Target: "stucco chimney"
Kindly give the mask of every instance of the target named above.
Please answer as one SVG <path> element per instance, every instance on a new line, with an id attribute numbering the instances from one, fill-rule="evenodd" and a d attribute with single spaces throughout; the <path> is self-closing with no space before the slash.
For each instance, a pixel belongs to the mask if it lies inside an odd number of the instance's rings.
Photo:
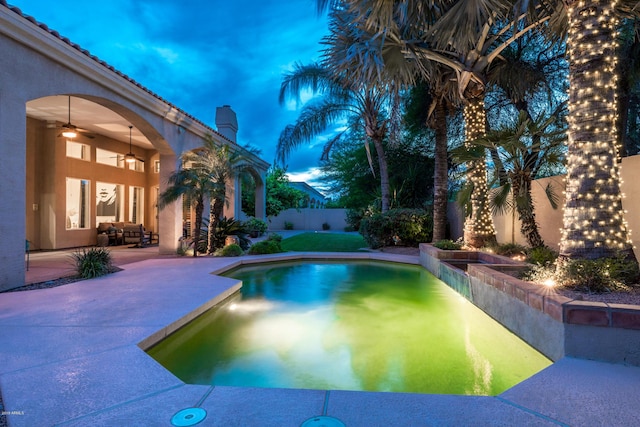
<path id="1" fill-rule="evenodd" d="M 224 105 L 224 106 L 216 108 L 216 116 L 215 121 L 218 132 L 230 140 L 236 143 L 236 137 L 238 129 L 238 126 L 236 114 L 229 105 Z"/>

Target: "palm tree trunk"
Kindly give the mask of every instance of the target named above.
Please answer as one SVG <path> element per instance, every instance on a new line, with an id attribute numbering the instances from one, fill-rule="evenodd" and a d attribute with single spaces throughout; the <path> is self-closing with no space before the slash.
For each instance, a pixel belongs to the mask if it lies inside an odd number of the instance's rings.
<path id="1" fill-rule="evenodd" d="M 533 201 L 531 195 L 531 178 L 526 176 L 511 176 L 512 187 L 512 191 L 517 201 L 516 208 L 520 222 L 520 230 L 522 234 L 526 239 L 528 244 L 533 248 L 544 246 L 544 241 L 541 236 L 536 222 Z"/>
<path id="2" fill-rule="evenodd" d="M 615 36 L 616 21 L 611 1 L 600 3 L 593 1 L 579 2 L 575 0 L 569 2 L 569 17 L 570 29 L 567 43 L 570 67 L 569 116 L 569 137 L 567 161 L 566 197 L 563 220 L 563 234 L 560 246 L 560 257 L 571 259 L 594 259 L 614 256 L 620 252 L 633 259 L 633 252 L 622 208 L 622 199 L 617 161 L 615 122 L 616 109 L 615 98 L 616 85 Z"/>
<path id="3" fill-rule="evenodd" d="M 381 195 L 381 210 L 383 213 L 388 211 L 390 207 L 390 200 L 391 202 L 388 168 L 386 157 L 383 146 L 382 139 L 374 136 L 372 140 L 377 153 L 380 177 Z"/>
<path id="4" fill-rule="evenodd" d="M 448 176 L 447 145 L 448 141 L 447 134 L 447 112 L 444 99 L 440 98 L 437 102 L 434 113 L 435 147 L 434 182 L 433 217 L 433 242 L 445 239 L 446 235 L 447 212 L 448 192 Z"/>
<path id="5" fill-rule="evenodd" d="M 203 218 L 204 205 L 204 201 L 200 197 L 195 207 L 195 226 L 193 232 L 194 234 L 193 239 L 194 245 L 194 249 L 193 256 L 197 257 L 199 243 L 201 238 L 201 233 Z"/>
<path id="6" fill-rule="evenodd" d="M 477 248 L 495 243 L 496 239 L 492 216 L 489 207 L 488 200 L 487 175 L 485 159 L 470 162 L 467 166 L 467 178 L 472 186 L 471 201 L 471 215 L 466 218 L 464 228 L 464 240 L 467 245 Z M 484 104 L 484 91 L 480 96 L 469 99 L 464 108 L 465 130 L 465 137 L 468 142 L 484 135 L 486 127 Z"/>

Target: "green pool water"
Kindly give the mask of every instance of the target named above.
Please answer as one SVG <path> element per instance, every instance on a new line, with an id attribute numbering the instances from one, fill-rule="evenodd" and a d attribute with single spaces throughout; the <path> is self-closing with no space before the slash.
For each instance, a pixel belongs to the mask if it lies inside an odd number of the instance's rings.
<path id="1" fill-rule="evenodd" d="M 421 267 L 371 262 L 337 263 L 303 262 L 246 267 L 226 274 L 244 281 L 241 293 L 199 317 L 149 350 L 151 356 L 186 383 L 250 387 L 302 388 L 478 395 L 496 395 L 550 365 L 550 361 Z"/>

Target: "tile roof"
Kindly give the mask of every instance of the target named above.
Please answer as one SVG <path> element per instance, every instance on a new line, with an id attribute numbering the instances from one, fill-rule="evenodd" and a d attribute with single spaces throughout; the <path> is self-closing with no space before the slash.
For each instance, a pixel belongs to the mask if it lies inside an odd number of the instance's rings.
<path id="1" fill-rule="evenodd" d="M 5 0 L 0 0 L 0 5 L 4 6 L 29 22 L 62 41 L 106 68 L 159 100 L 172 107 L 182 114 L 205 127 L 217 135 L 235 145 L 232 141 L 194 116 L 181 109 L 147 88 L 127 75 L 116 69 L 111 65 L 92 54 L 88 50 L 83 48 L 66 37 L 62 36 L 56 31 L 51 29 L 45 24 L 37 21 L 34 17 L 25 14 L 17 7 L 9 5 Z"/>

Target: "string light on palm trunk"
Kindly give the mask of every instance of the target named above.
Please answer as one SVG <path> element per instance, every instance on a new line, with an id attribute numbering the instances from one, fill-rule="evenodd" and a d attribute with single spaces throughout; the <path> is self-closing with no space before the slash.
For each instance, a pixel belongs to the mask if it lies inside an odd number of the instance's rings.
<path id="1" fill-rule="evenodd" d="M 488 191 L 486 172 L 486 167 L 484 159 L 481 159 L 470 162 L 468 166 L 468 171 L 467 176 L 473 186 L 473 190 L 471 196 L 471 205 L 472 211 L 471 216 L 465 222 L 465 235 L 490 237 L 495 235 L 495 230 L 487 199 Z M 467 141 L 473 140 L 485 134 L 485 125 L 486 121 L 484 105 L 482 98 L 472 100 L 464 107 L 465 133 L 465 137 Z"/>
<path id="2" fill-rule="evenodd" d="M 569 99 L 569 132 L 567 161 L 566 200 L 560 252 L 570 253 L 577 248 L 587 250 L 591 248 L 622 250 L 632 247 L 622 205 L 621 180 L 617 163 L 619 159 L 616 130 L 616 91 L 617 87 L 616 64 L 616 29 L 619 22 L 614 13 L 615 1 L 595 2 L 578 1 L 568 9 L 570 25 L 568 48 L 571 71 Z"/>

